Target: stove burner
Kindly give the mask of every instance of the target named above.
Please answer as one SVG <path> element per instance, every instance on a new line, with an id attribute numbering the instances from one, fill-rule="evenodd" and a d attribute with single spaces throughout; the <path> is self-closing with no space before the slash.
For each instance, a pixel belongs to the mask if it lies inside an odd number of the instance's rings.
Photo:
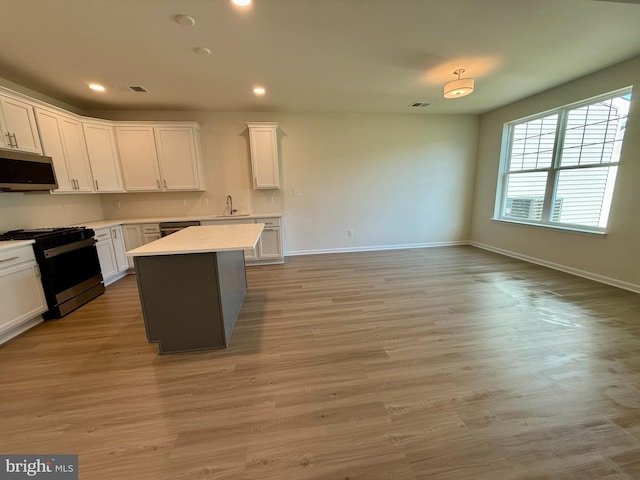
<path id="1" fill-rule="evenodd" d="M 0 236 L 0 240 L 14 240 L 37 239 L 45 237 L 54 237 L 63 236 L 70 233 L 81 232 L 87 229 L 84 227 L 55 227 L 51 228 L 46 228 L 24 229 L 14 230 L 6 232 Z"/>

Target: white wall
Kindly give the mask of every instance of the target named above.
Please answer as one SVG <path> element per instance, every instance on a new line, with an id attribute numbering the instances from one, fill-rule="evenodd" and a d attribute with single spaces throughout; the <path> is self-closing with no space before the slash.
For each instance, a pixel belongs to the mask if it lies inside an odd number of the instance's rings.
<path id="1" fill-rule="evenodd" d="M 640 79 L 640 56 L 623 63 L 483 115 L 480 122 L 477 170 L 471 227 L 471 239 L 479 244 L 536 260 L 556 267 L 602 280 L 640 292 L 640 257 L 638 248 L 640 244 L 640 219 L 638 211 L 640 201 L 640 90 L 634 90 L 607 233 L 606 237 L 510 224 L 491 220 L 493 214 L 500 156 L 500 147 L 504 123 L 539 112 L 588 98 L 631 85 Z"/>
<path id="2" fill-rule="evenodd" d="M 202 125 L 202 143 L 207 193 L 137 194 L 101 195 L 105 218 L 127 218 L 163 215 L 207 215 L 223 213 L 227 194 L 231 194 L 238 210 L 254 212 L 283 212 L 285 216 L 285 250 L 288 254 L 457 242 L 467 240 L 474 177 L 478 120 L 476 116 L 353 114 L 295 114 L 184 112 L 91 112 L 92 115 L 119 120 L 196 120 Z M 256 191 L 252 189 L 248 139 L 245 122 L 252 121 L 280 121 L 280 150 L 282 185 L 280 190 Z M 354 231 L 354 237 L 347 237 L 348 228 Z M 293 196 L 293 189 L 300 190 L 301 196 Z"/>

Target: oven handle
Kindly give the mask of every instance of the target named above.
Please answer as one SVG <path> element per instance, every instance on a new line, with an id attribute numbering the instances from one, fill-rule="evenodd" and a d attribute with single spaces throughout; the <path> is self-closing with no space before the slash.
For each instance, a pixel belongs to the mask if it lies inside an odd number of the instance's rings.
<path id="1" fill-rule="evenodd" d="M 44 258 L 50 258 L 66 253 L 79 249 L 88 247 L 95 244 L 96 240 L 93 238 L 83 240 L 60 246 L 44 250 Z"/>

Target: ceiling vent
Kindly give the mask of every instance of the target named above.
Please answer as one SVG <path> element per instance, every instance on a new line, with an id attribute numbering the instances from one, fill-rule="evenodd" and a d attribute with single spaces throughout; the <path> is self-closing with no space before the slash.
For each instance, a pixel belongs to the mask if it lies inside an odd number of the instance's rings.
<path id="1" fill-rule="evenodd" d="M 409 104 L 409 107 L 413 108 L 420 107 L 427 107 L 431 104 L 427 102 L 411 102 L 413 103 Z"/>
<path id="2" fill-rule="evenodd" d="M 148 91 L 145 87 L 141 86 L 129 86 L 128 89 L 134 92 L 141 93 L 147 93 Z"/>

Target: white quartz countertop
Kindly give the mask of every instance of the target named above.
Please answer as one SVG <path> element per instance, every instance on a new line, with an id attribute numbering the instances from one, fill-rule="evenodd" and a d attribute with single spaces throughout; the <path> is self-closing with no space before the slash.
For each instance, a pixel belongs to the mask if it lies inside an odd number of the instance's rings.
<path id="1" fill-rule="evenodd" d="M 162 238 L 126 252 L 127 256 L 147 256 L 214 252 L 250 249 L 255 248 L 264 227 L 263 223 L 250 224 L 197 226 L 189 227 Z"/>
<path id="2" fill-rule="evenodd" d="M 29 245 L 34 243 L 34 240 L 10 240 L 6 241 L 0 241 L 0 251 L 13 249 L 14 248 L 18 248 L 24 246 Z"/>
<path id="3" fill-rule="evenodd" d="M 105 228 L 120 225 L 143 224 L 169 222 L 192 221 L 218 221 L 234 219 L 248 219 L 282 217 L 282 213 L 273 213 L 260 213 L 233 215 L 209 215 L 187 216 L 165 217 L 146 217 L 121 219 L 99 220 L 86 222 L 76 225 L 94 229 Z"/>

